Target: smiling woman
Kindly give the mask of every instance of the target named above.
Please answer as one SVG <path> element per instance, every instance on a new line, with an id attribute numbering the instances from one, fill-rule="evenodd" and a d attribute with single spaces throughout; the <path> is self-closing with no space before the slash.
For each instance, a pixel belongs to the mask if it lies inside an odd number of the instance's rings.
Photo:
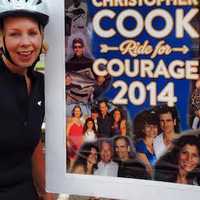
<path id="1" fill-rule="evenodd" d="M 21 73 L 23 74 L 25 73 L 27 68 L 33 64 L 37 59 L 40 53 L 42 41 L 42 34 L 39 28 L 38 27 L 38 23 L 33 18 L 23 17 L 15 17 L 13 20 L 13 17 L 8 17 L 4 19 L 3 29 L 3 33 L 5 45 L 6 48 L 9 53 L 13 63 L 9 63 L 8 59 L 4 59 L 10 69 L 11 70 L 17 73 Z"/>
<path id="2" fill-rule="evenodd" d="M 5 0 L 0 2 L 0 25 L 2 45 L 2 55 L 0 59 L 0 131 L 1 129 L 0 138 L 0 199 L 7 200 L 12 200 L 17 197 L 21 200 L 38 200 L 40 194 L 46 200 L 54 199 L 51 195 L 45 193 L 44 180 L 44 159 L 42 156 L 42 144 L 40 141 L 40 135 L 44 114 L 44 78 L 42 74 L 34 71 L 35 65 L 39 59 L 39 56 L 42 50 L 43 38 L 43 30 L 48 21 L 48 17 L 46 4 L 40 0 L 16 0 Z"/>
<path id="3" fill-rule="evenodd" d="M 174 141 L 173 147 L 164 155 L 160 158 L 156 164 L 155 169 L 154 178 L 155 180 L 171 182 L 179 183 L 184 184 L 200 185 L 200 137 L 199 133 L 193 134 L 184 134 Z"/>

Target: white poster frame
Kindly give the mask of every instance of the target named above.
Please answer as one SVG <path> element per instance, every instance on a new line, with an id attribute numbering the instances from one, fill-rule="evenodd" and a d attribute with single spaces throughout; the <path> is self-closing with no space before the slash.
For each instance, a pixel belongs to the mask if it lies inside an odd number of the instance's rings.
<path id="1" fill-rule="evenodd" d="M 103 177 L 91 175 L 79 175 L 66 173 L 66 143 L 65 100 L 65 54 L 64 21 L 64 0 L 47 0 L 49 8 L 50 18 L 50 22 L 47 27 L 45 35 L 49 45 L 49 50 L 46 59 L 45 80 L 46 112 L 45 116 L 46 124 L 46 189 L 48 192 L 61 193 L 74 194 L 92 196 L 112 198 L 120 199 L 141 200 L 151 199 L 156 200 L 189 200 L 187 199 L 199 200 L 200 194 L 200 187 L 196 186 L 169 183 L 154 181 L 139 180 L 126 178 Z"/>

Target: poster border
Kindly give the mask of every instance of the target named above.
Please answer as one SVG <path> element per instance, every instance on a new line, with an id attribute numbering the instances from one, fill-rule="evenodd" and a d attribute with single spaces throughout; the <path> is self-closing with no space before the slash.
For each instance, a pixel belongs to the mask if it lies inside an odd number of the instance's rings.
<path id="1" fill-rule="evenodd" d="M 64 31 L 64 1 L 60 0 L 57 0 L 56 5 L 54 0 L 46 0 L 49 6 L 50 22 L 45 33 L 49 46 L 49 51 L 46 58 L 45 81 L 46 115 L 45 119 L 46 121 L 46 188 L 48 192 L 74 194 L 112 198 L 125 199 L 133 199 L 144 200 L 149 199 L 160 200 L 162 195 L 162 200 L 168 200 L 175 199 L 188 200 L 192 195 L 193 200 L 198 200 L 200 195 L 200 187 L 198 186 L 184 185 L 165 182 L 132 179 L 115 177 L 104 177 L 92 175 L 79 175 L 66 173 L 66 153 L 65 149 L 66 145 L 65 133 L 66 129 L 65 114 L 65 59 L 65 49 L 64 42 L 65 44 Z"/>

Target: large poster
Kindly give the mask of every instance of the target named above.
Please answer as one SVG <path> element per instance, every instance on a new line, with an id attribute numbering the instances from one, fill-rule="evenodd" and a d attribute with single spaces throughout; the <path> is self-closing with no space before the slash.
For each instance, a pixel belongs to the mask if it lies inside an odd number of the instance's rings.
<path id="1" fill-rule="evenodd" d="M 156 198 L 154 191 L 159 187 L 167 199 L 172 197 L 170 191 L 177 190 L 182 192 L 179 197 L 186 198 L 190 189 L 199 192 L 200 176 L 200 136 L 199 132 L 200 118 L 199 36 L 200 32 L 199 11 L 199 2 L 195 0 L 173 0 L 73 0 L 65 3 L 65 36 L 64 43 L 65 51 L 64 65 L 62 69 L 64 73 L 64 108 L 63 112 L 66 128 L 62 137 L 62 149 L 55 154 L 63 160 L 61 170 L 65 175 L 68 189 L 61 186 L 57 191 L 75 194 L 131 199 L 131 197 L 143 199 L 142 190 L 148 193 L 152 198 Z M 55 150 L 49 143 L 51 153 Z M 137 187 L 137 191 L 132 190 L 133 185 Z M 81 184 L 81 189 L 75 187 Z M 59 108 L 63 106 L 63 101 Z M 50 186 L 54 187 L 52 182 Z"/>

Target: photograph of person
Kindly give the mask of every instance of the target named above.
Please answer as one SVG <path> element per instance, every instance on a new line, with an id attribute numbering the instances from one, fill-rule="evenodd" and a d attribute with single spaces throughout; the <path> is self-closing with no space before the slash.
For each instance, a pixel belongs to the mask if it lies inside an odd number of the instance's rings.
<path id="1" fill-rule="evenodd" d="M 114 161 L 119 164 L 118 175 L 120 177 L 128 178 L 145 179 L 150 179 L 150 176 L 149 176 L 147 171 L 145 165 L 137 159 L 136 154 L 133 149 L 133 145 L 131 143 L 130 139 L 126 136 L 116 136 L 114 139 L 113 143 L 114 147 Z"/>
<path id="2" fill-rule="evenodd" d="M 99 151 L 97 143 L 89 142 L 88 143 L 84 143 L 81 147 L 78 153 L 77 157 L 75 161 L 75 163 L 78 162 L 82 162 L 84 165 L 86 169 L 86 174 L 93 174 L 95 169 L 97 169 L 97 164 L 99 160 Z"/>
<path id="3" fill-rule="evenodd" d="M 96 134 L 98 134 L 96 129 L 94 119 L 93 121 L 92 117 L 88 117 L 85 122 L 83 132 L 84 142 L 96 142 L 97 140 L 98 135 Z"/>
<path id="4" fill-rule="evenodd" d="M 91 117 L 94 122 L 96 131 L 98 132 L 98 125 L 97 120 L 99 112 L 98 106 L 94 104 L 91 106 Z"/>
<path id="5" fill-rule="evenodd" d="M 80 106 L 79 105 L 75 105 L 72 111 L 71 117 L 68 119 L 67 128 L 67 142 L 66 140 L 67 148 L 67 152 L 68 158 L 70 162 L 70 166 L 72 166 L 73 163 L 76 158 L 78 152 L 80 148 L 83 143 L 83 137 L 84 125 L 81 119 L 82 115 L 82 111 Z"/>
<path id="6" fill-rule="evenodd" d="M 87 30 L 88 14 L 88 10 L 86 2 L 80 1 L 82 0 L 78 0 L 68 1 L 73 3 L 68 7 L 67 5 L 67 1 L 65 0 L 66 7 L 65 12 L 66 30 L 66 35 L 68 35 L 68 36 L 77 32 L 82 32 L 85 34 L 87 34 Z"/>
<path id="7" fill-rule="evenodd" d="M 176 107 L 170 107 L 166 105 L 162 105 L 158 108 L 159 126 L 160 124 L 161 133 L 154 139 L 153 146 L 155 154 L 157 159 L 159 159 L 170 146 L 172 144 L 172 140 L 176 138 L 179 134 L 179 120 L 177 111 Z"/>
<path id="8" fill-rule="evenodd" d="M 84 47 L 85 45 L 83 39 L 79 38 L 75 38 L 72 42 L 73 53 L 74 53 L 73 57 L 67 61 L 65 70 L 66 72 L 66 95 L 67 115 L 68 117 L 70 113 L 75 104 L 79 103 L 84 114 L 89 116 L 91 113 L 90 109 L 91 109 L 89 104 L 92 103 L 93 99 L 93 94 L 96 82 L 95 81 L 95 77 L 92 71 L 92 67 L 94 60 L 91 58 L 85 56 L 84 53 Z"/>
<path id="9" fill-rule="evenodd" d="M 99 137 L 102 138 L 111 138 L 112 136 L 111 130 L 112 124 L 112 118 L 109 111 L 109 107 L 107 99 L 103 99 L 99 101 L 98 100 L 98 105 L 99 113 L 97 119 L 98 129 Z"/>
<path id="10" fill-rule="evenodd" d="M 40 197 L 46 200 L 54 199 L 53 196 L 45 192 L 45 179 L 43 149 L 43 145 L 41 141 L 41 128 L 44 116 L 44 75 L 33 70 L 38 60 L 43 48 L 44 29 L 49 20 L 48 12 L 46 3 L 42 1 L 25 0 L 12 1 L 6 0 L 0 2 L 0 18 L 1 40 L 0 78 L 0 99 L 0 111 L 1 115 L 0 120 L 0 126 L 1 130 L 0 139 L 0 199 L 5 200 L 12 200 L 17 198 L 21 200 L 36 200 Z"/>
<path id="11" fill-rule="evenodd" d="M 170 182 L 178 183 L 183 184 L 200 185 L 200 136 L 199 132 L 194 132 L 196 133 L 187 133 L 189 134 L 184 133 L 178 137 L 175 141 L 174 139 L 173 144 L 170 149 L 168 149 L 167 153 L 162 156 L 158 161 L 155 166 L 154 175 L 154 180 Z"/>
<path id="12" fill-rule="evenodd" d="M 136 115 L 136 119 L 134 123 L 136 123 L 140 120 L 142 123 L 139 131 L 136 130 L 134 131 L 135 135 L 135 146 L 138 159 L 142 161 L 145 165 L 150 176 L 152 176 L 153 171 L 153 167 L 155 164 L 156 160 L 156 156 L 154 151 L 153 144 L 154 140 L 158 134 L 158 129 L 159 119 L 156 112 L 153 110 L 145 110 L 137 116 Z M 137 128 L 136 124 L 135 127 L 136 128 Z M 139 115 L 139 119 L 138 118 Z"/>
<path id="13" fill-rule="evenodd" d="M 110 176 L 117 177 L 118 175 L 118 165 L 117 163 L 113 161 L 113 154 L 112 141 L 107 139 L 103 139 L 99 141 L 99 147 L 100 159 L 97 165 L 97 169 L 95 169 L 94 174 L 95 175 L 106 176 Z"/>
<path id="14" fill-rule="evenodd" d="M 111 113 L 112 120 L 111 133 L 112 137 L 114 136 L 121 135 L 125 135 L 123 136 L 127 135 L 127 117 L 125 111 L 121 108 L 117 107 L 119 108 L 115 108 Z"/>

